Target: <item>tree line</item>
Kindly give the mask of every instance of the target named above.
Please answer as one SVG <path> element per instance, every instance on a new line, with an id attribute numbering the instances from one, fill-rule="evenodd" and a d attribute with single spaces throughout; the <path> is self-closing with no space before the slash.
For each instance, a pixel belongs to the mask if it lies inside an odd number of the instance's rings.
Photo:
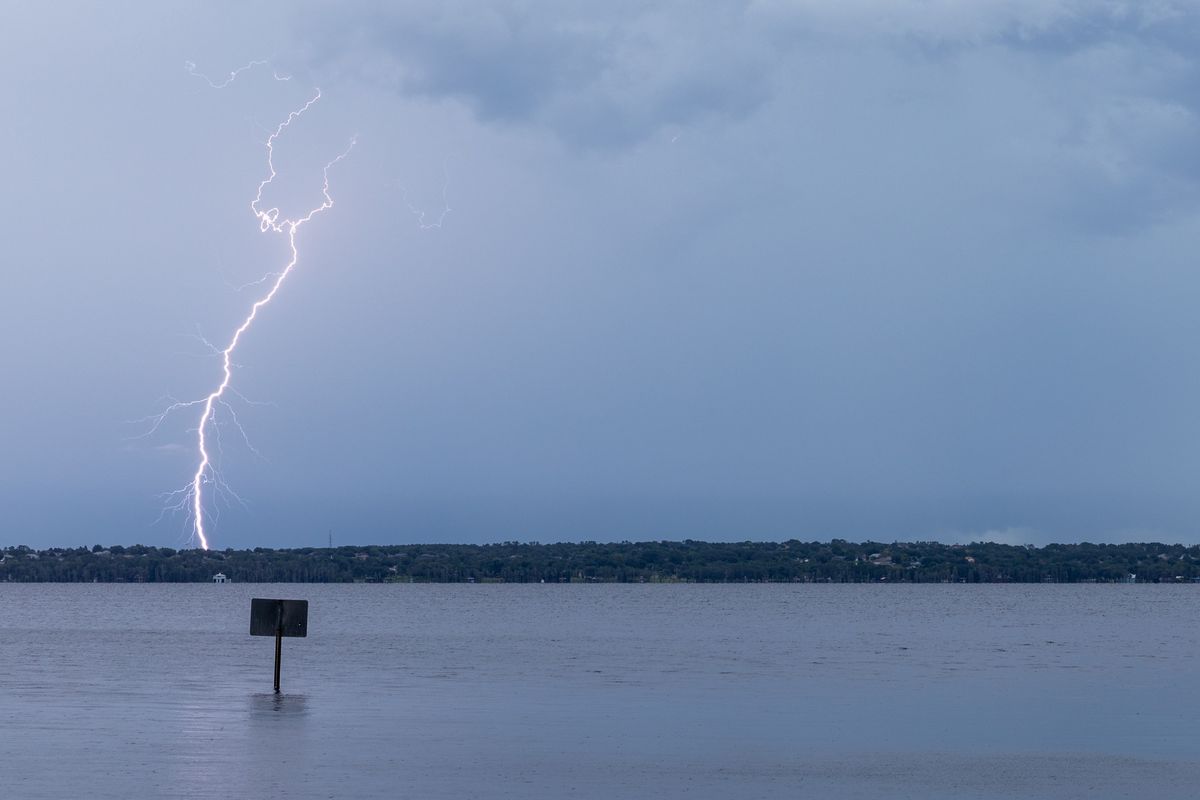
<path id="1" fill-rule="evenodd" d="M 945 544 L 934 542 L 855 543 L 837 539 L 827 542 L 752 542 L 724 543 L 692 541 L 536 543 L 371 545 L 324 548 L 221 550 L 178 549 L 140 545 L 34 549 L 21 545 L 0 549 L 0 582 L 209 582 L 219 572 L 235 582 L 822 582 L 984 583 L 1005 582 L 1200 582 L 1200 547 L 1152 543 L 1104 544 L 1052 544 L 1041 547 L 989 543 Z"/>

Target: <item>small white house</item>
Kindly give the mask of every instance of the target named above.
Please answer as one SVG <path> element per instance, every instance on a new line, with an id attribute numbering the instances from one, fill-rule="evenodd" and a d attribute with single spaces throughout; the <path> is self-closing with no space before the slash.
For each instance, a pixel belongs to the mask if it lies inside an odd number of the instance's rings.
<path id="1" fill-rule="evenodd" d="M 212 579 L 213 583 L 217 583 L 222 584 L 230 582 L 225 574 L 219 572 L 214 575 Z"/>

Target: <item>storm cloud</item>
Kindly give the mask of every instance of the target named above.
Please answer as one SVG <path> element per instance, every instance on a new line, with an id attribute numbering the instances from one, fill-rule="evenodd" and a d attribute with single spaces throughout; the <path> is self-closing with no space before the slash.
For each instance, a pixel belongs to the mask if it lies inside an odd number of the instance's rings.
<path id="1" fill-rule="evenodd" d="M 358 133 L 359 147 L 332 175 L 333 210 L 305 230 L 298 273 L 247 342 L 235 377 L 248 398 L 275 403 L 238 408 L 261 461 L 229 431 L 223 465 L 247 504 L 222 511 L 216 546 L 320 544 L 332 529 L 344 541 L 713 538 L 1163 539 L 1195 542 L 1200 472 L 1195 248 L 1200 190 L 1196 3 L 956 2 L 535 3 L 509 2 L 228 5 L 21 11 L 0 35 L 0 61 L 13 81 L 0 140 L 11 166 L 2 205 L 7 251 L 0 319 L 11 385 L 0 433 L 10 458 L 0 469 L 5 543 L 177 542 L 181 520 L 156 524 L 159 493 L 183 482 L 193 467 L 185 419 L 144 441 L 125 422 L 156 410 L 161 396 L 192 397 L 210 382 L 215 365 L 194 334 L 219 339 L 247 302 L 234 288 L 278 265 L 279 245 L 263 239 L 244 208 L 261 174 L 263 132 L 320 86 L 323 99 L 280 147 L 281 202 L 306 202 L 323 160 Z M 217 92 L 185 73 L 185 59 L 216 75 L 265 56 L 294 78 L 281 83 L 258 71 Z M 412 209 L 437 212 L 450 208 L 442 228 L 422 229 Z"/>

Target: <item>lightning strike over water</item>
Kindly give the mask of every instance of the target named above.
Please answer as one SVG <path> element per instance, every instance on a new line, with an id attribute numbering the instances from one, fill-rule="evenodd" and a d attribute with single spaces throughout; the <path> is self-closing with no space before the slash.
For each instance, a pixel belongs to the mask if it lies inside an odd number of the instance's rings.
<path id="1" fill-rule="evenodd" d="M 189 513 L 193 540 L 204 550 L 209 547 L 206 519 L 205 488 L 211 486 L 225 490 L 238 499 L 216 472 L 211 447 L 220 448 L 220 428 L 215 420 L 218 405 L 228 410 L 234 425 L 245 436 L 226 397 L 227 393 L 240 396 L 232 386 L 235 351 L 264 308 L 271 303 L 299 261 L 299 252 L 296 239 L 298 230 L 317 215 L 333 206 L 329 188 L 329 170 L 349 155 L 356 142 L 353 137 L 346 149 L 323 167 L 322 203 L 301 216 L 285 217 L 277 207 L 263 208 L 263 193 L 276 177 L 274 150 L 277 140 L 322 97 L 320 90 L 316 88 L 312 97 L 278 124 L 266 139 L 267 175 L 259 184 L 250 208 L 263 233 L 284 234 L 287 238 L 290 257 L 283 267 L 246 286 L 265 286 L 265 290 L 253 304 L 224 347 L 210 346 L 222 360 L 221 382 L 208 394 L 197 400 L 172 402 L 162 413 L 152 418 L 151 434 L 173 412 L 198 406 L 201 410 L 196 428 L 198 463 L 190 481 L 185 487 L 167 494 L 177 502 L 168 508 Z M 266 65 L 267 61 L 253 61 L 232 72 L 223 82 L 217 82 L 196 71 L 193 62 L 186 62 L 185 67 L 189 73 L 205 80 L 212 88 L 223 88 L 236 79 L 240 73 L 257 66 Z M 287 80 L 291 77 L 274 72 L 275 80 Z"/>

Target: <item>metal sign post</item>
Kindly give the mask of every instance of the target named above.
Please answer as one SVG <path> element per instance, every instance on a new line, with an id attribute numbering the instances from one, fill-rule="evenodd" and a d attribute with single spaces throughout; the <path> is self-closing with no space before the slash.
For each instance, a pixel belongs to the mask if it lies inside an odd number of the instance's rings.
<path id="1" fill-rule="evenodd" d="M 306 637 L 307 633 L 308 601 L 252 598 L 250 634 L 254 636 L 275 636 L 274 691 L 280 693 L 280 675 L 282 640 L 283 636 Z"/>

